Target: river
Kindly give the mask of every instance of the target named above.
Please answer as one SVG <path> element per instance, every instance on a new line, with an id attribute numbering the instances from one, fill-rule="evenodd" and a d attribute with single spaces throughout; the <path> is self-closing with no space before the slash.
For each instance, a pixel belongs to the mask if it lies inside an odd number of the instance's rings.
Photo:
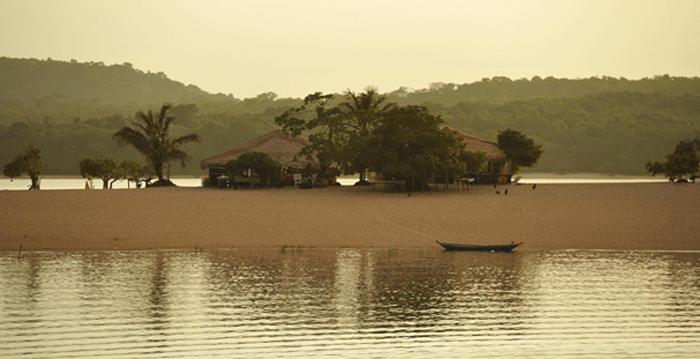
<path id="1" fill-rule="evenodd" d="M 521 175 L 520 184 L 566 184 L 589 183 L 640 183 L 665 182 L 668 181 L 661 177 L 639 176 L 609 176 L 598 174 L 575 174 L 563 175 L 551 174 L 534 173 Z M 48 177 L 41 180 L 41 190 L 85 189 L 86 184 L 86 179 L 77 177 Z M 31 181 L 27 178 L 12 179 L 3 177 L 0 177 L 0 190 L 26 190 L 31 186 Z M 200 187 L 202 184 L 201 178 L 193 177 L 175 177 L 171 179 L 177 186 L 186 187 Z M 359 178 L 347 177 L 341 177 L 337 179 L 338 183 L 344 186 L 352 186 Z M 113 183 L 113 188 L 117 189 L 134 188 L 134 184 L 122 180 Z M 92 184 L 94 189 L 102 189 L 102 180 L 93 180 Z"/>
<path id="2" fill-rule="evenodd" d="M 75 251 L 0 252 L 0 358 L 222 358 L 462 358 L 467 357 L 518 358 L 695 358 L 700 347 L 700 252 L 594 251 L 537 251 L 517 250 L 513 253 L 448 252 L 439 249 L 241 248 L 207 250 Z"/>

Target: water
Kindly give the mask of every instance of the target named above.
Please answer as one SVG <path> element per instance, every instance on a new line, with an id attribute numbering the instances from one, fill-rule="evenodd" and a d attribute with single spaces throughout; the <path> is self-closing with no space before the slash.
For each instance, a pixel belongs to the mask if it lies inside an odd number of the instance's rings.
<path id="1" fill-rule="evenodd" d="M 82 178 L 43 178 L 40 183 L 41 190 L 56 190 L 85 189 L 86 179 Z M 0 190 L 27 190 L 31 185 L 31 180 L 27 178 L 12 179 L 0 177 Z M 171 178 L 172 182 L 181 187 L 201 187 L 202 183 L 200 178 Z M 117 189 L 136 188 L 133 182 L 129 184 L 126 180 L 113 182 L 112 188 Z M 94 189 L 102 189 L 103 185 L 102 179 L 93 180 Z"/>
<path id="2" fill-rule="evenodd" d="M 252 248 L 232 250 L 48 252 L 12 253 L 0 253 L 0 357 L 7 358 L 164 358 L 230 357 L 247 358 L 342 357 L 353 358 L 453 358 L 474 357 L 507 358 L 577 357 L 636 358 L 695 358 L 700 347 L 700 252 L 559 251 L 500 253 L 445 252 L 439 249 L 368 249 Z"/>
<path id="3" fill-rule="evenodd" d="M 619 178 L 617 177 L 602 177 L 598 176 L 591 178 L 586 176 L 578 177 L 550 175 L 544 175 L 539 174 L 533 176 L 525 175 L 520 181 L 521 184 L 569 184 L 596 183 L 600 184 L 611 183 L 650 183 L 667 182 L 667 180 L 662 178 L 638 177 L 631 176 Z M 82 178 L 46 178 L 41 180 L 41 190 L 51 190 L 84 189 L 86 180 Z M 0 177 L 0 190 L 26 190 L 31 186 L 31 181 L 27 178 L 12 179 Z M 201 187 L 202 183 L 200 178 L 173 178 L 172 181 L 177 185 L 183 187 Z M 343 177 L 336 180 L 343 186 L 352 186 L 359 180 L 355 178 Z M 114 183 L 112 188 L 117 189 L 134 188 L 134 184 L 129 185 L 126 181 L 118 181 Z M 102 189 L 102 180 L 93 180 L 94 189 Z"/>
<path id="4" fill-rule="evenodd" d="M 40 183 L 41 190 L 58 190 L 85 189 L 86 179 L 82 178 L 43 178 Z M 31 180 L 27 178 L 12 179 L 0 177 L 0 190 L 27 190 L 31 185 Z M 172 182 L 181 187 L 202 187 L 202 180 L 199 178 L 171 178 Z M 125 189 L 130 188 L 135 189 L 134 183 L 129 184 L 127 181 L 115 181 L 112 186 L 113 189 Z M 358 180 L 350 178 L 342 178 L 337 181 L 342 185 L 347 185 L 351 186 Z M 102 189 L 103 183 L 99 180 L 93 180 L 94 189 Z"/>

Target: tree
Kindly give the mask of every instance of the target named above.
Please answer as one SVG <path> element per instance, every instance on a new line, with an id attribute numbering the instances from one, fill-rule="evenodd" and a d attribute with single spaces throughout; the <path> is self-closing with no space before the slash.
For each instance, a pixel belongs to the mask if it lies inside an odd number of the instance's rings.
<path id="1" fill-rule="evenodd" d="M 700 165 L 700 136 L 693 139 L 686 139 L 679 142 L 676 146 L 673 153 L 666 154 L 667 161 L 662 163 L 658 161 L 648 161 L 645 166 L 646 170 L 654 176 L 657 174 L 663 174 L 672 181 L 679 179 L 683 179 L 686 175 L 694 176 L 698 173 Z"/>
<path id="2" fill-rule="evenodd" d="M 462 175 L 479 162 L 483 166 L 484 156 L 467 153 L 462 139 L 457 136 L 453 131 L 446 131 L 442 129 L 444 122 L 440 117 L 431 115 L 427 108 L 419 106 L 408 106 L 395 108 L 383 114 L 380 121 L 374 130 L 369 144 L 372 151 L 370 158 L 369 167 L 388 178 L 397 178 L 411 181 L 415 190 L 419 181 L 425 186 L 426 179 L 436 175 L 444 176 L 445 181 L 452 177 Z"/>
<path id="3" fill-rule="evenodd" d="M 133 159 L 125 159 L 119 164 L 109 158 L 88 158 L 81 160 L 79 164 L 81 175 L 85 178 L 91 179 L 94 178 L 100 178 L 103 182 L 103 189 L 112 188 L 114 182 L 121 179 L 126 179 L 130 182 L 137 182 L 148 173 L 148 168 L 137 160 Z"/>
<path id="4" fill-rule="evenodd" d="M 177 121 L 174 117 L 168 114 L 172 111 L 172 104 L 164 103 L 156 119 L 150 109 L 147 113 L 140 111 L 136 113 L 132 127 L 124 127 L 112 136 L 121 145 L 127 144 L 132 146 L 139 152 L 145 156 L 148 164 L 152 168 L 158 179 L 158 184 L 164 184 L 163 171 L 165 165 L 173 161 L 179 161 L 183 169 L 190 156 L 181 149 L 186 144 L 192 142 L 201 142 L 201 137 L 194 133 L 171 140 L 169 136 L 169 130 Z"/>
<path id="5" fill-rule="evenodd" d="M 371 132 L 377 124 L 382 114 L 396 107 L 395 103 L 387 101 L 386 95 L 380 95 L 376 87 L 368 86 L 363 93 L 357 94 L 349 90 L 345 93 L 346 101 L 337 106 L 344 113 L 344 125 L 349 133 L 348 140 L 344 147 L 345 169 L 345 174 L 359 173 L 359 182 L 364 184 L 367 164 L 371 160 L 367 157 L 370 152 L 368 146 Z"/>
<path id="6" fill-rule="evenodd" d="M 31 185 L 29 189 L 40 189 L 40 177 L 43 171 L 47 166 L 43 163 L 40 150 L 32 143 L 26 149 L 23 145 L 23 151 L 16 157 L 3 167 L 3 174 L 10 178 L 16 178 L 26 173 L 31 178 Z"/>
<path id="7" fill-rule="evenodd" d="M 516 130 L 507 129 L 507 130 L 499 132 L 497 137 L 498 143 L 498 147 L 506 153 L 506 159 L 511 162 L 512 170 L 514 174 L 519 172 L 524 167 L 530 167 L 534 166 L 538 163 L 543 152 L 540 145 L 536 144 L 533 139 L 527 137 Z"/>
<path id="8" fill-rule="evenodd" d="M 307 96 L 302 106 L 290 109 L 275 119 L 276 123 L 295 137 L 306 131 L 310 131 L 309 140 L 313 145 L 306 148 L 300 154 L 310 159 L 315 155 L 320 164 L 320 177 L 324 178 L 328 176 L 325 170 L 334 162 L 347 174 L 360 173 L 360 183 L 365 182 L 365 174 L 370 151 L 368 144 L 371 132 L 378 122 L 381 113 L 395 107 L 395 103 L 388 103 L 385 95 L 379 95 L 377 89 L 371 86 L 366 88 L 365 93 L 357 94 L 348 90 L 345 95 L 346 101 L 332 108 L 326 108 L 328 102 L 334 99 L 334 95 L 324 95 L 319 92 Z"/>
<path id="9" fill-rule="evenodd" d="M 122 168 L 119 167 L 115 161 L 107 158 L 85 158 L 79 162 L 80 172 L 83 177 L 88 179 L 99 178 L 103 181 L 103 189 L 111 188 L 111 185 L 117 180 L 125 177 L 125 173 Z"/>
<path id="10" fill-rule="evenodd" d="M 267 188 L 270 179 L 274 176 L 279 176 L 280 170 L 280 166 L 278 162 L 273 159 L 266 153 L 255 151 L 251 151 L 242 154 L 236 159 L 228 162 L 225 167 L 227 172 L 232 176 L 243 171 L 250 169 L 259 176 L 261 183 Z"/>
<path id="11" fill-rule="evenodd" d="M 124 178 L 126 178 L 128 182 L 136 182 L 138 186 L 139 181 L 149 173 L 149 168 L 143 165 L 139 160 L 134 159 L 124 158 L 120 164 L 120 168 L 124 171 Z"/>
<path id="12" fill-rule="evenodd" d="M 334 161 L 342 162 L 342 149 L 347 140 L 347 131 L 343 124 L 343 113 L 336 107 L 327 110 L 326 105 L 335 97 L 317 92 L 306 97 L 302 106 L 285 111 L 282 115 L 275 118 L 275 122 L 282 127 L 284 131 L 289 133 L 293 136 L 299 136 L 305 131 L 314 131 L 308 138 L 312 145 L 301 150 L 300 155 L 310 159 L 316 157 L 319 162 L 319 177 L 326 178 L 330 175 L 326 172 Z"/>

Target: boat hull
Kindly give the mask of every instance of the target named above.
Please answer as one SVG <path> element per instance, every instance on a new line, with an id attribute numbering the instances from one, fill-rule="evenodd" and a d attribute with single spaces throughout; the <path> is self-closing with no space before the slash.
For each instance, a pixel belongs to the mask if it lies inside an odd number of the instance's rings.
<path id="1" fill-rule="evenodd" d="M 499 252 L 509 252 L 523 243 L 523 242 L 518 243 L 514 243 L 502 245 L 472 245 L 464 244 L 446 243 L 435 241 L 440 245 L 446 250 L 453 251 L 476 251 Z"/>

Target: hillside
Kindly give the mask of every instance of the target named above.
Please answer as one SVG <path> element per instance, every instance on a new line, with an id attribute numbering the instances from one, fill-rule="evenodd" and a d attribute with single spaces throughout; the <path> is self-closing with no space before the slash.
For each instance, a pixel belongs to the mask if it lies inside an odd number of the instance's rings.
<path id="1" fill-rule="evenodd" d="M 46 99 L 57 99 L 73 101 L 87 100 L 99 103 L 156 103 L 165 101 L 177 103 L 199 102 L 204 100 L 233 98 L 222 94 L 212 95 L 193 85 L 186 85 L 170 79 L 162 72 L 154 73 L 142 71 L 134 68 L 130 63 L 107 65 L 100 62 L 81 63 L 74 60 L 70 62 L 32 59 L 19 59 L 0 57 L 0 103 L 15 100 Z"/>

